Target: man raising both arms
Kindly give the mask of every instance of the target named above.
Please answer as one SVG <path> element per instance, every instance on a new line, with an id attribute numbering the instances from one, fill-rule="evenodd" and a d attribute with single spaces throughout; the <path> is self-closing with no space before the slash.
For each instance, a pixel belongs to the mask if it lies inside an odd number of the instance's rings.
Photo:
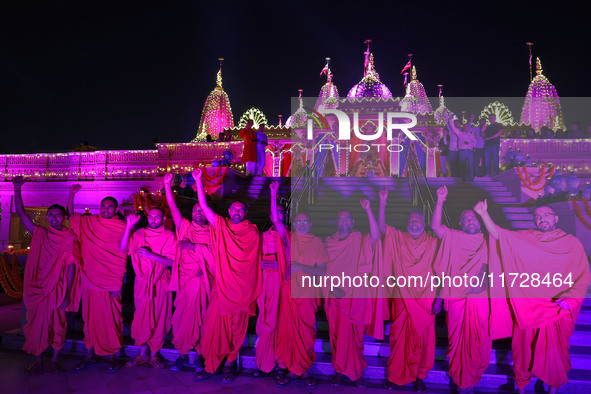
<path id="1" fill-rule="evenodd" d="M 260 266 L 260 234 L 256 226 L 246 219 L 247 205 L 240 201 L 234 201 L 229 208 L 229 218 L 224 218 L 218 215 L 208 206 L 202 180 L 202 169 L 199 168 L 192 172 L 195 179 L 199 203 L 207 220 L 210 224 L 216 276 L 204 322 L 203 330 L 202 351 L 205 361 L 205 369 L 195 375 L 195 381 L 202 381 L 211 377 L 225 359 L 225 364 L 222 371 L 222 383 L 230 383 L 235 379 L 237 372 L 237 358 L 247 332 L 248 318 L 256 314 L 256 301 L 262 290 L 262 276 Z"/>

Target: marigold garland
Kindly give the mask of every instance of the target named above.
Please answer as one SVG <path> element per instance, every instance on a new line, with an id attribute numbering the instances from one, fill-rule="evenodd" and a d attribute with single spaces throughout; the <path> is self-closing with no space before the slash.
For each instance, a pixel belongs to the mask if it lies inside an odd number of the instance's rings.
<path id="1" fill-rule="evenodd" d="M 518 175 L 520 179 L 524 186 L 530 190 L 535 192 L 543 190 L 549 180 L 547 179 L 552 177 L 555 171 L 555 167 L 551 168 L 550 172 L 546 178 L 544 177 L 545 173 L 545 167 L 541 166 L 541 172 L 538 179 L 534 184 L 531 180 L 526 166 L 521 167 L 516 167 Z M 543 181 L 546 181 L 538 188 L 534 188 Z M 523 169 L 526 178 L 525 180 L 521 170 Z"/>
<path id="2" fill-rule="evenodd" d="M 209 178 L 210 179 L 205 178 L 204 181 L 204 186 L 207 187 L 213 187 L 218 186 L 222 183 L 224 179 L 227 174 L 229 167 L 224 167 L 225 169 L 223 173 L 219 179 L 214 183 L 210 183 L 213 179 L 217 178 L 221 169 L 221 167 L 220 167 L 217 172 L 215 177 Z"/>
<path id="3" fill-rule="evenodd" d="M 591 224 L 586 220 L 581 211 L 577 203 L 577 200 L 573 199 L 569 199 L 570 202 L 572 202 L 575 213 L 578 218 L 581 222 L 587 229 L 591 230 Z M 587 213 L 591 218 L 591 209 L 588 204 L 587 200 L 584 200 L 584 205 Z"/>

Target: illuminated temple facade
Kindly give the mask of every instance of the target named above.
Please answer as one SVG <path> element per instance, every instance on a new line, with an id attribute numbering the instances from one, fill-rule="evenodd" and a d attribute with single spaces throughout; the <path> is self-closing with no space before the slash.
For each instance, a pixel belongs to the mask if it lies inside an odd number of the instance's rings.
<path id="1" fill-rule="evenodd" d="M 229 97 L 222 87 L 221 66 L 215 87 L 206 100 L 195 138 L 192 142 L 161 143 L 151 150 L 107 151 L 0 155 L 0 209 L 0 248 L 5 249 L 11 240 L 9 234 L 16 232 L 11 226 L 13 188 L 10 181 L 14 176 L 21 175 L 31 180 L 22 188 L 27 206 L 43 212 L 48 202 L 65 204 L 70 184 L 81 183 L 83 187 L 77 198 L 77 210 L 87 208 L 91 213 L 98 210 L 97 192 L 101 196 L 112 195 L 124 204 L 132 204 L 133 195 L 139 192 L 156 193 L 162 188 L 162 177 L 167 171 L 183 175 L 199 165 L 209 166 L 227 150 L 232 152 L 235 163 L 239 162 L 244 144 L 238 136 L 239 130 L 235 125 Z M 383 150 L 367 152 L 347 148 L 357 141 L 339 141 L 335 139 L 335 124 L 330 122 L 326 128 L 313 122 L 314 140 L 307 140 L 306 133 L 310 109 L 338 109 L 346 113 L 359 112 L 359 130 L 365 134 L 374 134 L 378 123 L 375 113 L 405 110 L 416 115 L 419 124 L 412 130 L 423 137 L 423 148 L 426 154 L 426 171 L 428 178 L 438 175 L 438 154 L 437 142 L 444 126 L 442 113 L 445 108 L 443 96 L 439 97 L 439 106 L 434 111 L 413 65 L 410 80 L 406 87 L 404 97 L 394 97 L 391 90 L 383 83 L 375 67 L 373 55 L 368 50 L 365 55 L 362 79 L 350 89 L 345 97 L 340 97 L 332 72 L 328 69 L 326 82 L 321 88 L 317 98 L 307 107 L 300 95 L 299 106 L 284 125 L 267 126 L 266 133 L 268 137 L 266 175 L 272 177 L 298 176 L 306 165 L 321 161 L 317 175 L 340 177 L 388 177 L 405 175 L 400 167 L 400 153 Z M 519 149 L 539 164 L 551 162 L 556 166 L 582 174 L 591 174 L 591 140 L 515 140 L 504 138 L 501 145 L 501 159 L 509 148 Z M 550 122 L 554 127 L 564 127 L 559 99 L 554 88 L 543 75 L 539 60 L 537 74 L 529 87 L 523 108 L 520 127 L 532 127 L 537 130 Z M 234 142 L 203 142 L 209 134 L 214 141 L 222 131 L 233 134 Z M 316 147 L 320 144 L 333 144 L 336 148 L 319 153 Z M 233 169 L 238 172 L 244 169 L 237 163 Z"/>

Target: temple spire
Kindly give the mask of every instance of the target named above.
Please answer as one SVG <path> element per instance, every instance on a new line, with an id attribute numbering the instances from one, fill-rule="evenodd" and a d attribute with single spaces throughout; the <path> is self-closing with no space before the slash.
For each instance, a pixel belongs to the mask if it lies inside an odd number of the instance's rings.
<path id="1" fill-rule="evenodd" d="M 411 72 L 411 82 L 416 82 L 417 80 L 417 75 L 416 68 L 413 64 Z"/>

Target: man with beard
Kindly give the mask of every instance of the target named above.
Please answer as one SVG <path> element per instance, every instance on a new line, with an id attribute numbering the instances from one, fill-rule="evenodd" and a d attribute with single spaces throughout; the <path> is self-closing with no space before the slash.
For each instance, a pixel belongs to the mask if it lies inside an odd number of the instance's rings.
<path id="1" fill-rule="evenodd" d="M 514 376 L 519 393 L 525 393 L 525 389 L 534 375 L 550 386 L 549 393 L 556 393 L 560 387 L 568 382 L 567 374 L 571 366 L 569 354 L 569 339 L 574 330 L 577 317 L 591 279 L 588 261 L 582 244 L 577 238 L 556 228 L 559 217 L 550 206 L 538 206 L 533 213 L 537 230 L 510 231 L 497 226 L 488 213 L 486 199 L 473 208 L 482 218 L 490 236 L 499 240 L 501 269 L 507 279 L 515 277 L 511 273 L 520 273 L 520 281 L 525 273 L 531 280 L 531 287 L 506 286 L 514 318 L 512 349 Z M 536 286 L 536 275 L 540 275 L 538 283 L 542 286 Z M 558 273 L 562 283 L 555 280 Z"/>
<path id="2" fill-rule="evenodd" d="M 461 393 L 473 392 L 473 387 L 479 382 L 489 363 L 492 343 L 489 333 L 489 320 L 490 308 L 487 294 L 480 295 L 481 299 L 467 296 L 473 293 L 480 293 L 480 289 L 473 289 L 467 286 L 452 287 L 447 285 L 441 288 L 440 297 L 444 298 L 447 314 L 448 336 L 449 346 L 447 354 L 449 361 L 449 374 Z M 432 270 L 439 276 L 462 277 L 482 276 L 487 268 L 489 250 L 487 240 L 480 230 L 480 224 L 474 211 L 466 210 L 461 213 L 460 220 L 461 231 L 450 229 L 441 223 L 443 206 L 448 193 L 446 186 L 442 186 L 437 191 L 437 200 L 432 219 L 432 229 L 441 242 Z"/>
<path id="3" fill-rule="evenodd" d="M 105 197 L 100 203 L 99 214 L 89 216 L 73 213 L 70 218 L 71 228 L 78 236 L 80 242 L 81 268 L 82 313 L 84 322 L 84 343 L 88 350 L 85 359 L 76 365 L 72 370 L 80 371 L 95 363 L 94 354 L 101 356 L 109 356 L 108 372 L 117 372 L 122 366 L 115 357 L 123 345 L 122 331 L 123 327 L 121 292 L 123 277 L 126 271 L 126 253 L 119 250 L 119 242 L 125 230 L 126 225 L 117 215 L 119 209 L 117 200 L 112 197 Z M 75 194 L 81 189 L 81 185 L 72 185 L 68 200 L 69 213 L 73 212 Z"/>
<path id="4" fill-rule="evenodd" d="M 336 288 L 327 295 L 325 306 L 329 327 L 329 332 L 332 354 L 332 363 L 336 373 L 332 380 L 332 385 L 339 386 L 346 375 L 359 388 L 368 386 L 362 376 L 364 370 L 367 366 L 363 352 L 364 347 L 363 340 L 364 333 L 383 340 L 383 305 L 381 299 L 377 299 L 370 289 L 360 288 L 344 283 L 340 288 Z M 363 199 L 360 203 L 368 216 L 370 227 L 370 235 L 363 235 L 354 229 L 354 219 L 351 212 L 344 210 L 337 213 L 337 232 L 325 240 L 325 246 L 330 259 L 327 269 L 327 276 L 332 277 L 375 275 L 374 261 L 379 267 L 379 257 L 374 256 L 374 252 L 381 248 L 373 248 L 380 238 L 378 226 L 372 211 L 369 200 Z"/>
<path id="5" fill-rule="evenodd" d="M 22 185 L 26 182 L 21 175 L 13 178 L 15 210 L 27 231 L 33 235 L 25 269 L 23 285 L 23 299 L 26 309 L 26 323 L 23 328 L 25 339 L 23 350 L 36 356 L 36 361 L 26 369 L 24 373 L 34 373 L 42 368 L 42 353 L 49 346 L 54 350 L 47 373 L 58 372 L 58 355 L 64 344 L 67 330 L 66 316 L 65 312 L 70 305 L 77 307 L 71 298 L 78 258 L 76 235 L 62 224 L 67 214 L 65 208 L 59 204 L 52 205 L 47 209 L 46 218 L 50 227 L 36 226 L 25 211 L 21 193 Z"/>
<path id="6" fill-rule="evenodd" d="M 258 336 L 255 359 L 258 369 L 253 372 L 253 376 L 257 377 L 270 374 L 278 363 L 281 370 L 287 368 L 278 357 L 276 347 L 278 339 L 278 320 L 281 286 L 286 267 L 278 265 L 278 247 L 285 248 L 288 243 L 288 232 L 285 225 L 286 208 L 277 204 L 277 195 L 279 187 L 279 183 L 275 181 L 270 184 L 271 200 L 271 228 L 262 234 L 262 257 L 261 262 L 263 290 L 257 301 L 259 312 L 257 319 L 256 330 Z M 282 238 L 283 242 L 278 238 Z"/>
<path id="7" fill-rule="evenodd" d="M 192 172 L 195 179 L 199 203 L 207 220 L 210 224 L 216 276 L 204 322 L 203 330 L 202 351 L 205 361 L 205 369 L 195 375 L 195 381 L 202 381 L 211 377 L 216 371 L 224 359 L 226 359 L 222 372 L 222 383 L 229 383 L 235 380 L 237 372 L 237 360 L 240 348 L 246 335 L 249 317 L 256 314 L 256 301 L 262 290 L 262 277 L 260 267 L 260 236 L 256 225 L 246 220 L 247 208 L 245 202 L 235 201 L 228 208 L 229 218 L 224 218 L 216 214 L 208 205 L 201 177 L 203 169 L 198 169 Z"/>
<path id="8" fill-rule="evenodd" d="M 172 267 L 176 251 L 176 239 L 173 232 L 165 229 L 163 225 L 165 220 L 164 211 L 160 208 L 152 208 L 147 213 L 148 226 L 132 233 L 140 218 L 139 214 L 131 214 L 126 218 L 127 225 L 124 233 L 120 241 L 120 250 L 129 253 L 135 273 L 134 296 L 135 309 L 133 321 L 131 328 L 131 336 L 140 347 L 140 354 L 125 364 L 129 367 L 149 363 L 156 368 L 161 368 L 165 365 L 159 354 L 170 328 L 172 309 L 172 298 L 168 290 L 170 279 L 170 273 L 167 267 Z M 148 346 L 150 350 L 150 356 L 148 352 Z"/>
<path id="9" fill-rule="evenodd" d="M 413 382 L 416 391 L 423 392 L 427 390 L 424 380 L 433 366 L 435 357 L 435 316 L 433 306 L 436 294 L 425 282 L 423 287 L 419 283 L 406 287 L 395 287 L 391 306 L 392 324 L 389 335 L 391 351 L 387 372 L 388 381 L 386 386 L 390 389 Z M 428 272 L 432 272 L 434 259 L 437 248 L 437 239 L 428 235 L 425 231 L 425 218 L 421 211 L 413 210 L 407 215 L 407 231 L 403 232 L 385 224 L 385 210 L 387 203 L 388 189 L 380 190 L 379 223 L 380 232 L 384 237 L 384 264 L 393 267 L 393 276 L 406 278 L 421 276 Z"/>
<path id="10" fill-rule="evenodd" d="M 319 295 L 315 288 L 304 287 L 302 283 L 303 278 L 324 275 L 329 258 L 321 239 L 310 233 L 312 222 L 308 214 L 301 212 L 296 215 L 293 225 L 295 230 L 288 239 L 288 243 L 278 248 L 278 260 L 280 269 L 285 269 L 281 286 L 278 331 L 282 334 L 277 337 L 277 354 L 281 361 L 287 366 L 288 373 L 279 374 L 277 382 L 279 386 L 284 386 L 296 379 L 303 378 L 307 388 L 315 388 L 318 384 L 308 371 L 315 361 L 315 353 L 314 346 L 316 338 L 315 317 L 319 301 Z"/>
<path id="11" fill-rule="evenodd" d="M 176 203 L 172 189 L 173 174 L 166 174 L 164 178 L 165 195 L 175 227 L 178 246 L 174 260 L 169 290 L 177 292 L 174 304 L 175 310 L 172 317 L 173 339 L 173 344 L 179 352 L 179 357 L 169 369 L 173 371 L 179 371 L 191 365 L 188 354 L 191 349 L 195 349 L 196 353 L 193 366 L 196 373 L 204 369 L 204 361 L 201 350 L 203 321 L 209 301 L 215 273 L 215 268 L 210 230 L 210 226 L 206 219 L 201 205 L 197 203 L 193 206 L 191 221 L 183 217 Z"/>

